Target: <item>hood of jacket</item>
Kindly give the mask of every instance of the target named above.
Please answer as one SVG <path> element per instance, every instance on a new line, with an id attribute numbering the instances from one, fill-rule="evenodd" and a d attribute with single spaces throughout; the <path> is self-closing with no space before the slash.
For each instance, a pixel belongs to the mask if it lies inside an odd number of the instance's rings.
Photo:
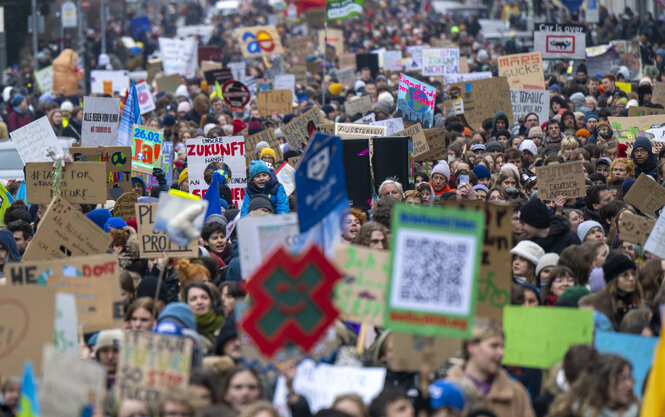
<path id="1" fill-rule="evenodd" d="M 503 117 L 505 118 L 507 123 L 505 129 L 508 130 L 510 126 L 510 120 L 509 120 L 507 115 L 504 111 L 500 110 L 495 113 L 495 114 L 493 118 L 492 127 L 492 133 L 495 134 L 497 130 L 496 127 L 496 123 L 499 117 Z"/>
<path id="2" fill-rule="evenodd" d="M 7 263 L 14 263 L 21 262 L 21 255 L 20 255 L 14 238 L 12 233 L 8 229 L 0 230 L 0 244 L 6 248 L 8 252 Z"/>

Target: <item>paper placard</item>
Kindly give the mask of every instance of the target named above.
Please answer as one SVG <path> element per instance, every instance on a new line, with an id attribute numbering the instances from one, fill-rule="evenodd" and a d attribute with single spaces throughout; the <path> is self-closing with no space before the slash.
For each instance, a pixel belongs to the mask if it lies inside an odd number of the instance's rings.
<path id="1" fill-rule="evenodd" d="M 242 27 L 234 29 L 233 35 L 240 47 L 243 57 L 248 58 L 253 58 L 271 55 L 281 55 L 284 53 L 279 34 L 275 26 L 255 26 L 253 27 Z"/>
<path id="2" fill-rule="evenodd" d="M 586 191 L 585 180 L 582 163 L 581 161 L 576 161 L 563 164 L 553 164 L 541 167 L 536 167 L 536 176 L 538 180 L 538 195 L 541 200 L 547 200 L 551 201 L 555 200 L 557 196 L 562 195 L 568 198 L 578 198 L 586 196 Z"/>
<path id="3" fill-rule="evenodd" d="M 395 133 L 394 136 L 406 136 L 411 137 L 413 144 L 413 153 L 414 157 L 418 155 L 422 154 L 430 150 L 429 146 L 426 139 L 425 133 L 420 123 L 415 124 L 405 129 Z"/>
<path id="4" fill-rule="evenodd" d="M 658 155 L 664 143 L 653 139 L 653 135 L 648 131 L 655 125 L 659 126 L 665 124 L 665 115 L 648 115 L 650 116 L 628 117 L 607 117 L 614 134 L 614 136 L 619 142 L 627 145 L 626 154 L 631 155 L 633 144 L 636 138 L 640 136 L 651 138 L 653 154 Z"/>
<path id="5" fill-rule="evenodd" d="M 621 217 L 619 238 L 624 241 L 626 241 L 644 246 L 652 231 L 656 222 L 655 220 L 629 212 L 624 212 Z"/>
<path id="6" fill-rule="evenodd" d="M 152 111 L 156 108 L 155 104 L 147 83 L 144 81 L 139 83 L 135 86 L 137 94 L 139 105 L 141 115 Z"/>
<path id="7" fill-rule="evenodd" d="M 295 86 L 296 82 L 295 75 L 291 74 L 282 74 L 275 76 L 274 84 L 274 90 L 278 91 L 281 90 L 290 90 L 292 94 L 292 101 L 294 96 L 296 98 Z"/>
<path id="8" fill-rule="evenodd" d="M 131 191 L 131 147 L 127 146 L 113 146 L 109 147 L 71 147 L 69 151 L 72 156 L 74 161 L 91 162 L 104 162 L 106 165 L 105 175 L 107 184 L 107 199 L 115 200 L 126 192 Z"/>
<path id="9" fill-rule="evenodd" d="M 159 50 L 163 68 L 165 75 L 178 74 L 190 78 L 194 76 L 196 71 L 197 63 L 198 41 L 193 37 L 178 39 L 173 39 L 161 37 L 158 39 L 159 45 Z"/>
<path id="10" fill-rule="evenodd" d="M 444 74 L 442 78 L 443 78 L 443 84 L 452 84 L 462 82 L 466 82 L 484 79 L 492 78 L 492 71 L 484 71 L 482 72 L 467 73 L 453 74 Z"/>
<path id="11" fill-rule="evenodd" d="M 655 82 L 653 88 L 653 93 L 651 101 L 655 104 L 659 104 L 665 106 L 665 83 L 663 82 Z"/>
<path id="12" fill-rule="evenodd" d="M 278 146 L 279 142 L 276 137 L 272 129 L 265 129 L 260 132 L 253 135 L 247 136 L 245 138 L 245 151 L 248 155 L 256 150 L 256 146 L 259 142 L 264 141 L 269 144 L 270 147 Z"/>
<path id="13" fill-rule="evenodd" d="M 137 226 L 138 232 L 140 258 L 147 259 L 161 258 L 165 254 L 170 257 L 189 258 L 198 256 L 198 242 L 194 239 L 186 246 L 180 246 L 171 241 L 166 233 L 153 231 L 153 226 L 155 222 L 156 203 L 137 203 L 135 206 L 135 213 L 134 215 L 137 220 Z"/>
<path id="14" fill-rule="evenodd" d="M 134 124 L 132 128 L 131 144 L 132 152 L 132 169 L 141 172 L 149 174 L 153 174 L 153 168 L 161 168 L 161 156 L 163 140 L 163 131 L 158 131 L 146 128 L 140 125 Z"/>
<path id="15" fill-rule="evenodd" d="M 135 206 L 138 200 L 138 195 L 133 192 L 129 192 L 122 195 L 117 199 L 112 211 L 114 217 L 120 217 L 126 222 L 136 218 L 136 213 Z"/>
<path id="16" fill-rule="evenodd" d="M 436 94 L 436 88 L 404 74 L 400 74 L 400 79 L 397 98 L 397 110 L 396 115 L 411 123 L 420 123 L 426 130 L 433 125 L 434 109 Z"/>
<path id="17" fill-rule="evenodd" d="M 39 88 L 42 93 L 53 92 L 53 85 L 54 69 L 52 65 L 44 68 L 40 70 L 35 72 L 35 80 Z"/>
<path id="18" fill-rule="evenodd" d="M 348 101 L 344 105 L 345 113 L 353 117 L 354 116 L 359 113 L 364 116 L 373 109 L 373 104 L 370 95 L 363 95 L 358 98 Z"/>
<path id="19" fill-rule="evenodd" d="M 463 114 L 467 122 L 473 129 L 477 129 L 481 128 L 483 120 L 501 110 L 507 113 L 508 119 L 513 121 L 511 97 L 507 79 L 504 77 L 494 77 L 489 79 L 485 79 L 464 83 L 460 83 L 452 84 L 448 90 L 447 95 L 447 100 L 441 105 L 447 115 L 449 111 L 455 114 Z"/>
<path id="20" fill-rule="evenodd" d="M 402 58 L 402 50 L 392 50 L 390 51 L 385 51 L 383 54 L 383 67 L 385 71 L 400 71 L 403 69 Z"/>
<path id="21" fill-rule="evenodd" d="M 182 80 L 180 74 L 172 74 L 170 75 L 163 75 L 156 78 L 155 83 L 156 81 L 158 91 L 161 91 L 170 93 L 174 93 L 178 87 L 182 84 Z"/>
<path id="22" fill-rule="evenodd" d="M 427 76 L 434 76 L 448 74 L 457 74 L 461 71 L 459 70 L 460 62 L 460 52 L 458 48 L 430 48 L 422 50 L 422 75 Z"/>
<path id="23" fill-rule="evenodd" d="M 386 136 L 386 126 L 375 126 L 345 123 L 335 123 L 335 136 L 342 138 L 364 138 Z"/>
<path id="24" fill-rule="evenodd" d="M 636 117 L 654 115 L 661 115 L 665 114 L 665 109 L 656 108 L 648 107 L 643 107 L 633 106 L 628 109 L 628 117 Z"/>
<path id="25" fill-rule="evenodd" d="M 10 133 L 11 138 L 24 165 L 29 162 L 52 162 L 51 158 L 47 156 L 47 150 L 51 148 L 55 149 L 58 154 L 62 152 L 56 136 L 46 116 L 41 118 L 11 132 Z"/>
<path id="26" fill-rule="evenodd" d="M 316 130 L 322 133 L 324 133 L 330 135 L 334 135 L 335 127 L 334 123 L 329 123 L 331 124 L 315 125 Z"/>
<path id="27" fill-rule="evenodd" d="M 90 97 L 87 96 L 83 98 L 83 119 L 81 127 L 81 146 L 91 147 L 96 146 L 113 146 L 117 144 L 118 128 L 120 117 L 120 99 L 116 98 Z"/>
<path id="28" fill-rule="evenodd" d="M 78 331 L 79 330 L 77 316 L 76 300 L 73 294 L 61 293 L 56 293 L 55 300 L 56 309 L 54 327 L 54 347 L 61 352 L 68 353 L 72 355 L 78 355 L 79 352 L 78 347 L 79 344 Z"/>
<path id="29" fill-rule="evenodd" d="M 386 136 L 397 136 L 396 133 L 404 130 L 404 126 L 402 118 L 398 117 L 399 118 L 393 118 L 376 121 L 371 122 L 370 125 L 375 126 L 386 126 Z"/>
<path id="30" fill-rule="evenodd" d="M 0 327 L 3 331 L 0 347 L 0 367 L 4 376 L 21 376 L 23 369 L 23 365 L 26 360 L 32 361 L 35 372 L 38 376 L 42 368 L 42 346 L 53 343 L 54 328 L 55 294 L 52 289 L 32 286 L 24 287 L 4 287 L 0 292 Z"/>
<path id="31" fill-rule="evenodd" d="M 355 72 L 356 68 L 356 58 L 355 54 L 349 53 L 345 54 L 338 54 L 338 58 L 339 68 L 341 69 L 348 68 L 352 68 Z"/>
<path id="32" fill-rule="evenodd" d="M 118 374 L 114 389 L 118 403 L 125 399 L 129 399 L 141 401 L 153 406 L 157 406 L 163 395 L 171 389 L 188 386 L 192 355 L 192 342 L 184 336 L 180 337 L 154 334 L 143 332 L 136 332 L 126 331 L 124 337 L 122 348 L 118 360 Z"/>
<path id="33" fill-rule="evenodd" d="M 665 215 L 660 215 L 655 224 L 645 245 L 644 249 L 657 256 L 661 258 L 661 259 L 665 259 Z"/>
<path id="34" fill-rule="evenodd" d="M 536 23 L 534 34 L 534 44 L 533 49 L 537 51 L 541 51 L 544 59 L 571 59 L 584 60 L 586 57 L 586 38 L 584 25 L 579 24 Z"/>
<path id="35" fill-rule="evenodd" d="M 392 334 L 393 350 L 392 355 L 391 370 L 396 371 L 420 371 L 424 365 L 425 353 L 425 347 L 432 356 L 431 361 L 427 365 L 429 369 L 437 369 L 447 361 L 455 356 L 461 349 L 462 342 L 458 340 L 438 337 L 429 337 L 416 334 L 412 334 L 393 332 Z"/>
<path id="36" fill-rule="evenodd" d="M 524 117 L 530 113 L 536 113 L 540 120 L 548 120 L 550 104 L 550 99 L 549 92 L 545 90 L 537 90 L 515 89 L 511 88 L 510 91 L 512 107 L 513 121 L 516 124 L 521 117 Z"/>
<path id="37" fill-rule="evenodd" d="M 291 56 L 291 62 L 294 64 L 304 64 L 306 61 L 306 56 L 314 53 L 314 42 L 311 37 L 307 36 L 299 37 L 288 39 L 288 51 Z"/>
<path id="38" fill-rule="evenodd" d="M 78 204 L 104 204 L 107 198 L 106 179 L 106 164 L 102 162 L 73 162 L 64 164 L 60 185 L 58 188 L 61 196 L 71 203 Z M 49 204 L 53 198 L 54 194 L 53 188 L 54 174 L 53 164 L 48 162 L 33 162 L 25 164 L 27 201 L 31 204 Z"/>
<path id="39" fill-rule="evenodd" d="M 365 116 L 353 121 L 353 123 L 358 124 L 367 124 L 371 125 L 372 123 L 376 121 L 376 117 L 375 113 L 371 112 L 373 113 L 369 113 Z M 334 124 L 330 125 L 328 125 L 332 127 L 332 132 L 330 132 L 330 134 L 334 134 Z"/>
<path id="40" fill-rule="evenodd" d="M 307 65 L 295 65 L 285 71 L 288 74 L 293 74 L 295 78 L 295 83 L 299 85 L 307 85 Z"/>
<path id="41" fill-rule="evenodd" d="M 503 56 L 498 58 L 499 75 L 507 78 L 510 89 L 544 90 L 544 77 L 542 57 L 541 52 L 526 53 Z"/>
<path id="42" fill-rule="evenodd" d="M 646 174 L 642 173 L 633 184 L 628 192 L 624 197 L 625 201 L 633 205 L 641 211 L 646 214 L 656 218 L 658 217 L 656 211 L 660 210 L 665 204 L 665 188 L 649 177 Z"/>
<path id="43" fill-rule="evenodd" d="M 125 70 L 93 70 L 90 72 L 91 86 L 91 94 L 105 94 L 104 87 L 104 82 L 111 82 L 112 90 L 114 94 L 119 94 L 126 89 L 129 89 L 130 81 L 129 71 Z"/>
<path id="44" fill-rule="evenodd" d="M 58 259 L 73 256 L 85 256 L 106 253 L 111 243 L 111 237 L 62 197 L 55 196 L 41 219 L 37 231 L 27 248 L 23 257 L 23 261 L 33 261 L 49 259 Z"/>
<path id="45" fill-rule="evenodd" d="M 293 110 L 293 96 L 292 91 L 287 89 L 288 90 L 272 90 L 262 91 L 258 93 L 257 107 L 260 115 L 265 116 L 271 116 L 275 113 L 280 114 L 290 114 Z"/>
<path id="46" fill-rule="evenodd" d="M 344 53 L 344 31 L 340 29 L 333 29 L 328 26 L 327 35 L 327 41 L 325 41 L 325 30 L 318 30 L 318 41 L 319 54 L 326 50 L 325 43 L 333 47 L 335 55 L 339 55 Z"/>
<path id="47" fill-rule="evenodd" d="M 281 127 L 282 134 L 284 133 L 286 141 L 290 144 L 291 149 L 302 148 L 304 149 L 309 140 L 307 128 L 310 121 L 314 122 L 314 124 L 324 124 L 328 122 L 321 116 L 321 113 L 318 108 L 314 107 L 308 111 Z"/>

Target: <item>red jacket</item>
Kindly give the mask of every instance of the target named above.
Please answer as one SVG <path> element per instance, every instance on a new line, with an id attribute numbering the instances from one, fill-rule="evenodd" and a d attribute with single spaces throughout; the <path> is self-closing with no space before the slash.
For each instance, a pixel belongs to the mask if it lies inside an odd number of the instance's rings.
<path id="1" fill-rule="evenodd" d="M 32 122 L 32 117 L 31 112 L 27 111 L 23 114 L 18 113 L 12 109 L 8 115 L 9 129 L 10 132 L 15 130 L 28 124 Z"/>

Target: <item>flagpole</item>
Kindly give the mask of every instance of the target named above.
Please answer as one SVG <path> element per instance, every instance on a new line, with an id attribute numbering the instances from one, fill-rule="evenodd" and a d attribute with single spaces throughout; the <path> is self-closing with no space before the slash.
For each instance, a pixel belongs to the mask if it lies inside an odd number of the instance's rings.
<path id="1" fill-rule="evenodd" d="M 325 83 L 326 69 L 327 51 L 327 14 L 328 12 L 326 7 L 326 11 L 324 17 L 324 48 L 323 53 L 324 64 L 322 82 L 322 101 L 321 106 L 325 105 Z"/>

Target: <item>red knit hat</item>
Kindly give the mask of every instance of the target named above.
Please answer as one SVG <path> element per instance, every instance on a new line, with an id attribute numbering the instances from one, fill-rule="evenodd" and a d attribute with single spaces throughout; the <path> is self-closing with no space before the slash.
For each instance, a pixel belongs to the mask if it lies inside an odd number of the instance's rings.
<path id="1" fill-rule="evenodd" d="M 232 122 L 233 128 L 233 133 L 234 135 L 239 133 L 241 131 L 247 127 L 247 126 L 245 123 L 238 119 L 234 119 Z"/>

